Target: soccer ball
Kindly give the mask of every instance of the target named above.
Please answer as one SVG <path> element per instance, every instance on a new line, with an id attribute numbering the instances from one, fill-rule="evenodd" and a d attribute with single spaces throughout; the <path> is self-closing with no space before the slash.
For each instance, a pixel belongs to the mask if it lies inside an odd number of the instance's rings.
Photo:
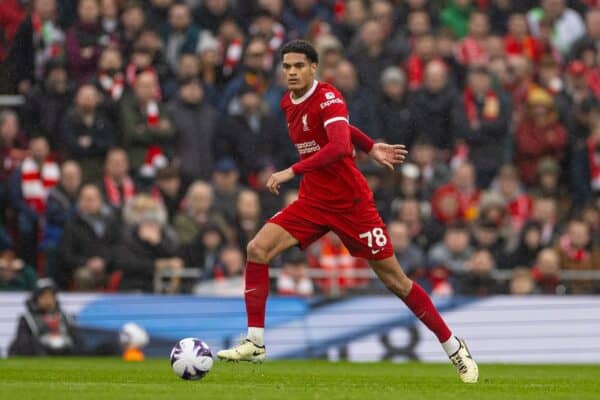
<path id="1" fill-rule="evenodd" d="M 174 372 L 183 379 L 188 380 L 197 380 L 203 378 L 211 369 L 213 365 L 213 357 L 209 346 L 204 342 L 196 338 L 186 338 L 179 341 L 172 349 L 170 357 L 171 365 Z"/>

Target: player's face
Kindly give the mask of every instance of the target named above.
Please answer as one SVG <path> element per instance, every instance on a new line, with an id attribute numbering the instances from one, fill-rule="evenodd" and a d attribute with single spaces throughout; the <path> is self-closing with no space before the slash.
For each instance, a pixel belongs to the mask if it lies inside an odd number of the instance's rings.
<path id="1" fill-rule="evenodd" d="M 297 53 L 286 53 L 283 58 L 283 62 L 282 62 L 284 77 L 289 90 L 295 92 L 302 92 L 308 89 L 312 84 L 317 68 L 317 63 L 311 63 L 305 54 Z"/>

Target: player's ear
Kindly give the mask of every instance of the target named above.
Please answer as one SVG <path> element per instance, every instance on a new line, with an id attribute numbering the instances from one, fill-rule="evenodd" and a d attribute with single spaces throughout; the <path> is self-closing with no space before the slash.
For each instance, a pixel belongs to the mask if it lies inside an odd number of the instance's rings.
<path id="1" fill-rule="evenodd" d="M 313 74 L 317 74 L 316 73 L 318 67 L 318 64 L 313 62 L 312 64 L 311 62 L 311 71 Z"/>

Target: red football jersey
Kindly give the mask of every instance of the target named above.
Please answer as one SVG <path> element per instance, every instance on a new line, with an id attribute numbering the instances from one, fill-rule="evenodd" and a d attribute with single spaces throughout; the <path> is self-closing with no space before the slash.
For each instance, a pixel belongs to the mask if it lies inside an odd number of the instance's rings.
<path id="1" fill-rule="evenodd" d="M 341 121 L 348 121 L 348 110 L 344 99 L 335 87 L 327 83 L 315 81 L 311 87 L 303 97 L 296 99 L 292 99 L 290 91 L 286 92 L 281 101 L 281 107 L 285 114 L 288 125 L 289 134 L 299 153 L 301 159 L 309 158 L 321 150 L 329 141 L 325 127 L 331 123 Z M 341 210 L 349 208 L 361 201 L 372 201 L 372 194 L 364 177 L 358 169 L 352 156 L 346 156 L 322 169 L 311 171 L 304 174 L 300 184 L 299 197 L 324 208 Z"/>

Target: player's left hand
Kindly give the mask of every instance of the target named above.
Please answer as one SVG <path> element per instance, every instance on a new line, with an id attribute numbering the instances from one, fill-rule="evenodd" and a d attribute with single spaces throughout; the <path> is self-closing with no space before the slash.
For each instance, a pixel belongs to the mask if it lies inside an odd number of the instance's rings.
<path id="1" fill-rule="evenodd" d="M 394 166 L 403 163 L 408 153 L 405 146 L 400 144 L 392 145 L 385 143 L 375 143 L 373 147 L 369 153 L 369 156 L 375 160 L 378 163 L 386 167 L 391 170 L 394 170 Z"/>
<path id="2" fill-rule="evenodd" d="M 279 189 L 282 184 L 289 181 L 293 179 L 295 175 L 291 168 L 287 168 L 287 169 L 273 173 L 268 180 L 266 186 L 272 194 L 279 195 Z"/>

